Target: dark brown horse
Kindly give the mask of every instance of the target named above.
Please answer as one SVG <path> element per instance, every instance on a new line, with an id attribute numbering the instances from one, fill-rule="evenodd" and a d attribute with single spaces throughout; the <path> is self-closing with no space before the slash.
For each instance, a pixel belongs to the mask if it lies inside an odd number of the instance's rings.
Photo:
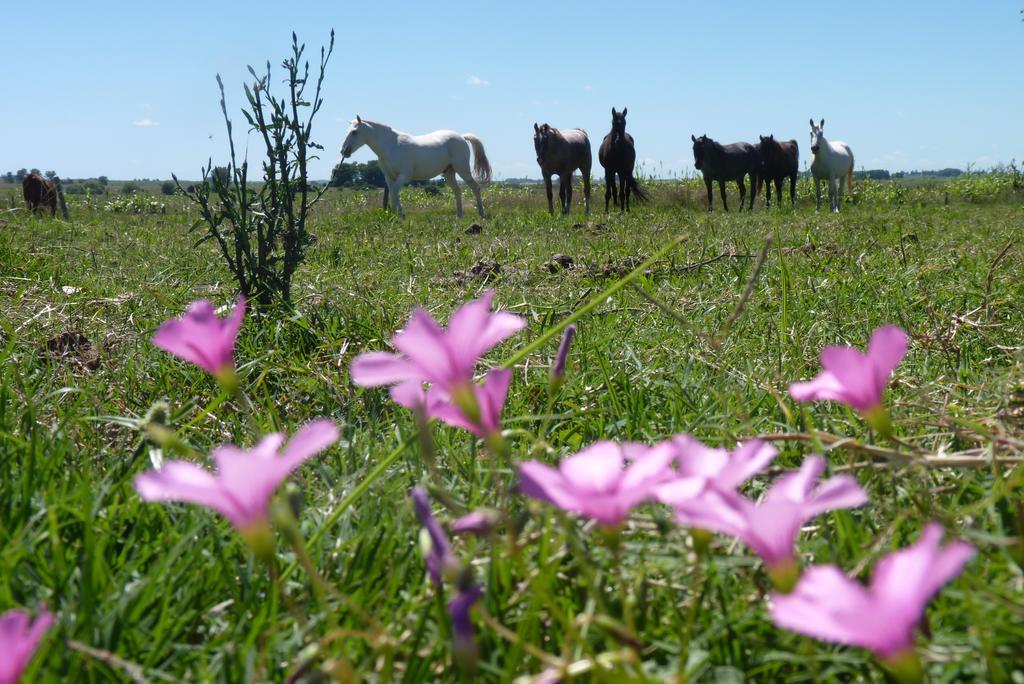
<path id="1" fill-rule="evenodd" d="M 605 171 L 605 211 L 608 212 L 610 198 L 623 211 L 629 211 L 630 194 L 635 193 L 639 201 L 646 201 L 649 197 L 633 177 L 636 156 L 633 137 L 625 132 L 627 107 L 620 113 L 612 108 L 612 129 L 604 138 L 599 151 L 599 160 Z M 616 185 L 616 173 L 618 177 L 618 189 Z"/>
<path id="2" fill-rule="evenodd" d="M 724 208 L 728 212 L 725 186 L 727 181 L 736 181 L 740 192 L 740 211 L 742 211 L 746 192 L 745 179 L 748 174 L 751 179 L 751 194 L 749 207 L 752 211 L 757 189 L 761 163 L 756 147 L 748 143 L 742 142 L 723 145 L 703 135 L 698 138 L 692 135 L 695 168 L 702 172 L 707 190 L 708 204 L 708 212 L 713 209 L 712 181 L 718 181 Z"/>
<path id="3" fill-rule="evenodd" d="M 756 146 L 761 158 L 761 179 L 765 182 L 766 206 L 770 206 L 771 192 L 771 184 L 774 182 L 779 205 L 781 206 L 782 188 L 783 179 L 788 177 L 790 181 L 790 192 L 791 202 L 795 207 L 795 191 L 799 165 L 799 150 L 796 140 L 792 140 L 780 142 L 775 140 L 773 134 L 766 137 L 760 135 L 760 143 Z"/>
<path id="4" fill-rule="evenodd" d="M 31 173 L 25 176 L 22 182 L 24 199 L 30 211 L 41 210 L 48 206 L 51 212 L 51 216 L 55 216 L 57 205 L 57 194 L 54 184 L 49 180 L 35 173 Z"/>
<path id="5" fill-rule="evenodd" d="M 559 194 L 562 214 L 569 214 L 572 196 L 572 177 L 575 170 L 579 169 L 583 178 L 585 213 L 589 214 L 590 202 L 592 157 L 590 143 L 586 131 L 576 128 L 561 131 L 546 124 L 539 126 L 535 123 L 534 143 L 538 161 L 544 178 L 549 210 L 553 216 L 553 194 L 551 178 L 552 174 L 560 175 L 560 189 Z"/>

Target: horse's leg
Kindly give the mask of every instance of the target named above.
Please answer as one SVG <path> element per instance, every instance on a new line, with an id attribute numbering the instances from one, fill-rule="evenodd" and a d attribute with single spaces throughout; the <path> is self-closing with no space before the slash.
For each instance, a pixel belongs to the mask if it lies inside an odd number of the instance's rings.
<path id="1" fill-rule="evenodd" d="M 727 200 L 726 185 L 726 180 L 719 180 L 718 183 L 719 183 L 720 193 L 723 203 L 724 211 L 728 212 Z"/>
<path id="2" fill-rule="evenodd" d="M 790 187 L 791 203 L 794 208 L 795 206 L 795 191 L 797 179 L 797 174 L 793 173 L 790 177 Z M 781 180 L 780 182 L 780 188 L 781 186 Z"/>
<path id="3" fill-rule="evenodd" d="M 816 211 L 820 211 L 820 207 L 822 198 L 821 187 L 821 181 L 819 177 L 815 176 L 814 181 L 814 186 L 816 198 Z"/>
<path id="4" fill-rule="evenodd" d="M 590 210 L 591 180 L 591 169 L 588 167 L 583 173 L 582 171 L 584 187 L 584 192 L 585 214 L 589 216 Z"/>
<path id="5" fill-rule="evenodd" d="M 389 189 L 386 181 L 384 188 L 383 199 L 383 205 L 382 207 L 386 212 L 389 208 Z"/>
<path id="6" fill-rule="evenodd" d="M 454 169 L 449 166 L 444 172 L 444 176 L 447 183 L 452 190 L 455 201 L 457 219 L 461 219 L 463 215 L 463 211 L 461 191 L 457 181 Z"/>
<path id="7" fill-rule="evenodd" d="M 547 200 L 549 209 L 549 214 L 553 216 L 554 215 L 553 206 L 553 192 L 551 174 L 545 173 L 544 176 Z"/>
<path id="8" fill-rule="evenodd" d="M 570 213 L 573 192 L 574 174 L 570 172 L 567 180 L 565 183 L 565 194 L 564 209 L 563 213 L 567 215 Z"/>
<path id="9" fill-rule="evenodd" d="M 836 184 L 835 179 L 830 176 L 828 179 L 829 187 L 828 186 L 829 195 L 830 211 L 838 211 L 835 204 Z"/>
<path id="10" fill-rule="evenodd" d="M 484 212 L 480 185 L 472 175 L 472 171 L 467 160 L 463 166 L 463 168 L 453 169 L 453 181 L 455 171 L 461 177 L 466 185 L 473 191 L 476 201 L 478 214 L 481 218 L 484 217 Z M 462 217 L 461 200 L 458 205 L 458 216 Z M 458 192 L 455 197 L 459 197 Z"/>
<path id="11" fill-rule="evenodd" d="M 782 198 L 782 177 L 776 177 L 774 181 L 775 184 L 777 204 L 781 207 L 782 203 L 781 196 Z M 769 184 L 770 188 L 770 182 Z"/>
<path id="12" fill-rule="evenodd" d="M 713 211 L 713 198 L 712 183 L 711 179 L 707 176 L 704 177 L 707 193 L 707 211 Z"/>
<path id="13" fill-rule="evenodd" d="M 770 208 L 771 192 L 771 187 L 772 181 L 770 177 L 765 182 L 766 208 Z"/>
<path id="14" fill-rule="evenodd" d="M 605 192 L 605 212 L 608 213 L 610 201 L 616 192 L 615 183 L 615 172 L 606 169 L 605 178 L 606 187 Z"/>
<path id="15" fill-rule="evenodd" d="M 481 186 L 471 174 L 464 179 L 466 183 L 474 193 L 476 201 L 478 214 L 482 219 L 485 214 L 482 201 Z"/>
<path id="16" fill-rule="evenodd" d="M 559 186 L 560 210 L 560 214 L 568 214 L 568 209 L 566 203 L 566 182 L 564 176 L 560 174 L 559 177 L 560 188 Z"/>
<path id="17" fill-rule="evenodd" d="M 737 181 L 739 189 L 739 193 L 740 197 L 739 202 L 739 212 L 742 212 L 744 207 L 744 201 L 746 193 L 745 180 L 746 179 L 745 175 L 741 175 Z M 753 187 L 752 192 L 753 194 Z"/>
<path id="18" fill-rule="evenodd" d="M 403 185 L 407 183 L 409 179 L 408 175 L 400 174 L 391 182 L 389 187 L 392 210 L 404 219 L 405 215 L 400 203 L 400 190 Z"/>
<path id="19" fill-rule="evenodd" d="M 624 206 L 624 211 L 629 212 L 630 210 L 631 184 L 632 186 L 631 173 L 627 172 L 622 174 L 622 187 L 621 191 L 622 197 L 622 203 Z"/>
<path id="20" fill-rule="evenodd" d="M 844 193 L 846 180 L 846 175 L 841 175 L 838 180 L 838 191 L 836 205 L 836 212 L 839 212 L 841 208 Z"/>

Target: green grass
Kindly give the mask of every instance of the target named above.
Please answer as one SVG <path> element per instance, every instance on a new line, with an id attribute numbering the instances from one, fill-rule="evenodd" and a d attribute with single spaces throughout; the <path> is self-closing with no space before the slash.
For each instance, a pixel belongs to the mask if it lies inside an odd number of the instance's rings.
<path id="1" fill-rule="evenodd" d="M 334 596 L 319 606 L 301 570 L 275 584 L 222 518 L 194 506 L 142 504 L 130 482 L 150 466 L 150 448 L 113 416 L 141 417 L 155 401 L 167 400 L 181 434 L 203 452 L 222 442 L 252 443 L 245 409 L 222 397 L 207 375 L 151 346 L 152 331 L 198 297 L 230 303 L 234 285 L 211 244 L 192 250 L 194 214 L 175 197 L 165 215 L 123 215 L 71 198 L 71 223 L 4 212 L 0 252 L 0 610 L 48 604 L 59 619 L 32 666 L 30 681 L 117 681 L 130 663 L 152 681 L 285 681 L 304 661 L 362 672 L 365 681 L 454 681 L 447 618 L 424 572 L 408 490 L 419 482 L 448 491 L 457 509 L 436 508 L 442 521 L 498 500 L 490 463 L 467 434 L 434 426 L 438 468 L 430 472 L 415 446 L 399 448 L 414 431 L 413 420 L 380 390 L 360 390 L 349 381 L 347 365 L 361 351 L 381 348 L 417 305 L 444 320 L 458 305 L 492 287 L 501 306 L 528 318 L 528 328 L 488 358 L 497 364 L 582 307 L 671 240 L 686 239 L 635 281 L 581 317 L 567 383 L 547 415 L 547 369 L 557 338 L 517 363 L 505 421 L 515 462 L 535 449 L 550 463 L 599 439 L 655 441 L 685 430 L 716 446 L 757 434 L 820 430 L 873 442 L 860 417 L 834 404 L 799 407 L 786 394 L 787 383 L 816 374 L 820 347 L 841 342 L 863 347 L 875 326 L 897 322 L 914 340 L 888 394 L 900 438 L 931 453 L 982 449 L 1003 457 L 1020 457 L 1024 435 L 1024 284 L 1019 191 L 946 201 L 941 186 L 893 198 L 865 192 L 839 216 L 810 211 L 805 187 L 797 210 L 705 215 L 699 184 L 658 186 L 654 203 L 628 215 L 548 217 L 537 189 L 491 188 L 481 235 L 464 234 L 471 220 L 456 221 L 449 196 L 403 191 L 406 222 L 376 210 L 379 194 L 331 193 L 310 226 L 318 239 L 295 282 L 296 312 L 277 320 L 247 320 L 235 355 L 261 431 L 295 428 L 322 415 L 341 425 L 344 439 L 293 477 L 304 503 L 300 523 L 319 571 L 370 620 Z M 884 675 L 864 651 L 816 642 L 772 627 L 766 609 L 767 578 L 754 555 L 718 536 L 707 564 L 695 562 L 686 532 L 672 527 L 666 510 L 645 506 L 624 531 L 623 573 L 643 666 L 613 665 L 607 654 L 630 653 L 603 624 L 623 617 L 622 589 L 596 531 L 515 496 L 524 524 L 515 541 L 458 540 L 455 548 L 487 590 L 482 606 L 516 638 L 506 639 L 477 618 L 481 681 L 506 681 L 545 669 L 531 650 L 594 666 L 579 681 L 626 681 L 629 671 L 662 680 L 676 673 L 685 647 L 691 681 L 880 681 Z M 839 447 L 829 453 L 832 470 L 851 467 L 873 500 L 863 509 L 824 515 L 801 536 L 801 560 L 837 564 L 864 579 L 881 554 L 914 541 L 925 520 L 936 519 L 979 548 L 977 556 L 931 605 L 921 653 L 935 682 L 1024 678 L 1024 508 L 1019 464 L 933 469 L 889 463 L 872 466 L 864 453 Z M 80 330 L 100 351 L 97 371 L 39 353 L 46 339 Z M 777 473 L 811 451 L 804 442 L 781 442 Z M 768 237 L 774 239 L 744 308 L 730 325 Z M 501 264 L 491 277 L 472 274 L 483 260 Z M 556 254 L 573 258 L 571 269 L 549 266 Z M 759 476 L 748 490 L 760 493 L 771 478 Z M 296 560 L 282 541 L 282 568 Z M 511 479 L 513 463 L 498 463 L 501 476 Z M 87 656 L 69 640 L 100 651 Z"/>

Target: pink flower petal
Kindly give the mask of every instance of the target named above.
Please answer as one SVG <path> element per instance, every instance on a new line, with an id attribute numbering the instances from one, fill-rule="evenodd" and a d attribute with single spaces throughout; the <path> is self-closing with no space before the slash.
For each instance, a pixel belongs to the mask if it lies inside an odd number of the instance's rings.
<path id="1" fill-rule="evenodd" d="M 373 387 L 418 380 L 420 375 L 409 361 L 398 355 L 386 352 L 369 352 L 358 355 L 352 362 L 350 368 L 350 375 L 355 384 L 365 387 Z"/>
<path id="2" fill-rule="evenodd" d="M 837 567 L 830 565 L 812 567 L 805 571 L 793 592 L 789 595 L 773 594 L 770 609 L 773 622 L 779 627 L 820 639 L 850 645 L 865 646 L 869 643 L 876 645 L 870 636 L 875 626 L 870 618 L 875 609 L 875 602 L 868 592 L 857 582 L 850 579 Z"/>
<path id="3" fill-rule="evenodd" d="M 771 445 L 759 440 L 750 440 L 743 443 L 734 450 L 714 479 L 715 486 L 724 489 L 735 489 L 768 466 L 778 453 L 778 449 Z"/>
<path id="4" fill-rule="evenodd" d="M 622 476 L 624 460 L 621 448 L 612 441 L 600 441 L 562 461 L 559 469 L 567 481 L 579 492 L 602 493 L 612 491 Z"/>
<path id="5" fill-rule="evenodd" d="M 567 490 L 564 477 L 560 471 L 538 461 L 527 461 L 518 464 L 519 490 L 523 495 L 539 500 L 546 501 L 565 510 L 577 510 L 579 499 Z"/>
<path id="6" fill-rule="evenodd" d="M 847 396 L 844 388 L 833 374 L 824 371 L 811 381 L 792 383 L 789 388 L 789 392 L 795 401 L 810 402 L 822 400 L 845 401 Z"/>
<path id="7" fill-rule="evenodd" d="M 392 386 L 389 393 L 394 402 L 408 409 L 415 409 L 426 406 L 427 400 L 427 395 L 423 388 L 423 382 L 417 379 L 403 382 Z"/>
<path id="8" fill-rule="evenodd" d="M 17 684 L 36 650 L 41 639 L 54 622 L 53 614 L 44 610 L 32 621 L 27 613 L 19 610 L 10 610 L 0 615 L 0 684 Z"/>
<path id="9" fill-rule="evenodd" d="M 884 388 L 888 381 L 891 374 L 901 361 L 907 352 L 909 339 L 906 333 L 897 326 L 890 325 L 877 328 L 871 336 L 868 347 L 868 355 L 875 369 L 875 380 L 878 387 Z"/>

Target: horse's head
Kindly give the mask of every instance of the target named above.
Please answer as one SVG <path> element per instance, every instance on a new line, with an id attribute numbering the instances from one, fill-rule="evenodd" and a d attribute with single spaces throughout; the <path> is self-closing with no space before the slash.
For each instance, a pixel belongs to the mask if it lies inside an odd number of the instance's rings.
<path id="1" fill-rule="evenodd" d="M 534 144 L 538 163 L 542 165 L 547 154 L 550 140 L 552 134 L 552 130 L 549 124 L 545 123 L 539 126 L 535 122 L 534 127 Z"/>
<path id="2" fill-rule="evenodd" d="M 612 123 L 611 132 L 613 145 L 625 139 L 626 117 L 628 107 L 623 109 L 622 112 L 617 112 L 613 106 L 612 111 Z"/>
<path id="3" fill-rule="evenodd" d="M 706 149 L 711 141 L 706 135 L 703 135 L 698 138 L 691 134 L 691 139 L 693 143 L 694 165 L 697 170 L 701 170 L 706 156 Z"/>
<path id="4" fill-rule="evenodd" d="M 357 115 L 356 119 L 351 121 L 347 134 L 342 144 L 341 149 L 342 159 L 346 158 L 350 156 L 359 148 L 366 143 L 366 135 L 368 131 L 368 125 Z"/>
<path id="5" fill-rule="evenodd" d="M 820 124 L 816 125 L 812 118 L 810 120 L 810 147 L 813 154 L 817 154 L 821 145 L 827 142 L 823 133 L 824 119 L 821 119 Z"/>

